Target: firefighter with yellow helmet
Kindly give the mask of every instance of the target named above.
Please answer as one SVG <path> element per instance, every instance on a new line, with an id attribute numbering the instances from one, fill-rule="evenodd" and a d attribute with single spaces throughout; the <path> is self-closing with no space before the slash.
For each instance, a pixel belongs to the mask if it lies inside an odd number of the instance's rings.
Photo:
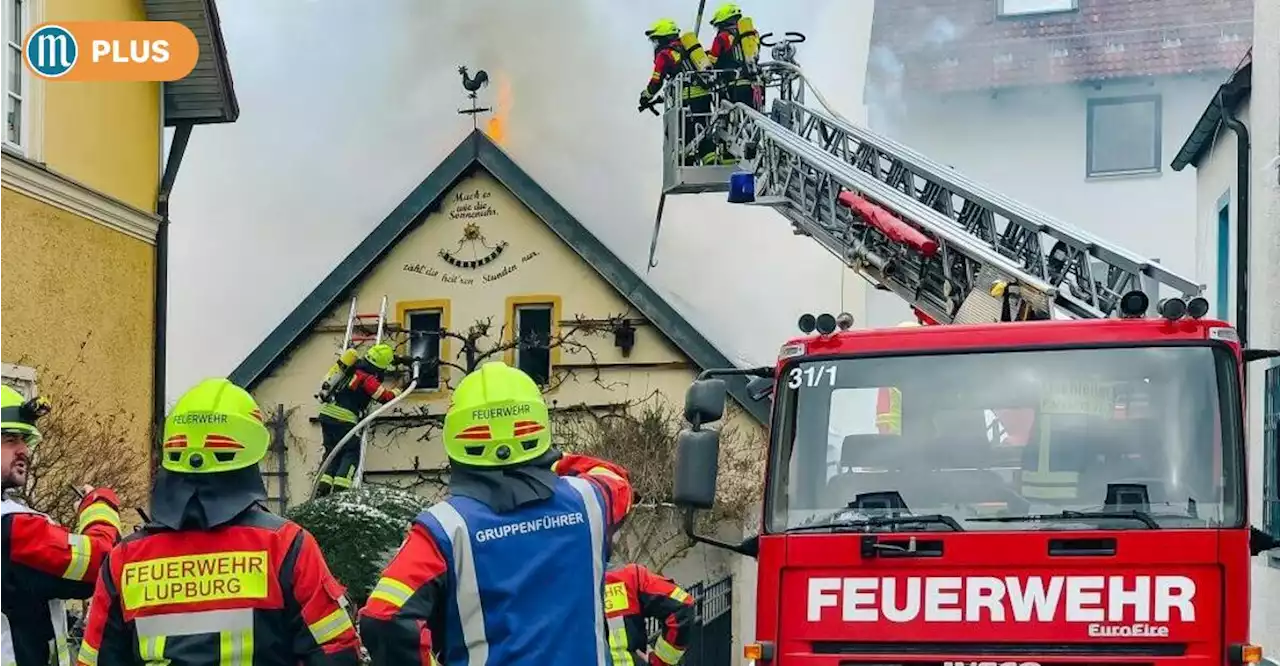
<path id="1" fill-rule="evenodd" d="M 692 141 L 709 124 L 712 107 L 712 96 L 706 81 L 698 74 L 710 69 L 710 61 L 694 33 L 682 33 L 674 19 L 664 18 L 655 22 L 645 33 L 654 48 L 654 61 L 651 76 L 639 99 L 639 107 L 642 111 L 652 106 L 656 97 L 667 81 L 683 73 L 687 75 L 684 81 L 681 100 L 683 121 L 682 130 L 685 142 Z M 691 157 L 686 157 L 685 164 L 712 164 L 716 162 L 715 146 L 708 132 L 695 146 Z M 674 104 L 675 100 L 667 100 L 668 105 Z"/>
<path id="2" fill-rule="evenodd" d="M 710 21 L 717 31 L 708 54 L 713 68 L 722 72 L 722 81 L 726 86 L 726 98 L 732 102 L 745 104 L 757 110 L 763 109 L 763 85 L 759 65 L 760 36 L 754 27 L 752 19 L 743 15 L 741 8 L 736 3 L 724 3 L 714 13 Z"/>
<path id="3" fill-rule="evenodd" d="M 526 373 L 497 361 L 486 363 L 463 379 L 455 390 L 444 422 L 444 446 L 451 465 L 448 497 L 417 516 L 403 545 L 383 573 L 360 614 L 360 633 L 375 666 L 498 664 L 605 664 L 608 640 L 604 630 L 603 588 L 609 533 L 629 513 L 633 492 L 625 470 L 611 463 L 580 455 L 562 454 L 552 446 L 549 413 L 538 386 Z"/>
<path id="4" fill-rule="evenodd" d="M 85 486 L 86 494 L 79 504 L 77 524 L 74 530 L 58 525 L 52 518 L 6 496 L 3 500 L 3 594 L 0 598 L 3 649 L 2 666 L 70 666 L 71 657 L 67 635 L 67 618 L 63 600 L 89 598 L 103 561 L 120 536 L 119 499 L 111 489 Z M 3 489 L 6 493 L 26 486 L 31 451 L 43 438 L 37 421 L 49 411 L 49 404 L 41 398 L 26 399 L 16 390 L 6 384 L 0 388 L 3 443 Z"/>
<path id="5" fill-rule="evenodd" d="M 170 666 L 191 666 L 215 663 L 239 666 L 355 666 L 359 659 L 359 641 L 346 608 L 345 589 L 331 574 L 314 537 L 301 527 L 264 509 L 266 491 L 258 465 L 269 449 L 270 435 L 257 404 L 248 393 L 226 379 L 207 379 L 183 395 L 165 420 L 160 468 L 151 494 L 152 522 L 122 541 L 106 559 L 92 599 L 77 666 L 163 664 Z"/>
<path id="6" fill-rule="evenodd" d="M 326 392 L 322 388 L 322 403 L 318 412 L 325 458 L 363 417 L 372 403 L 387 403 L 399 395 L 399 390 L 387 387 L 383 381 L 394 358 L 394 352 L 390 344 L 380 343 L 370 347 L 362 358 L 351 359 L 346 351 L 326 377 L 324 386 L 333 390 Z M 316 495 L 320 497 L 336 491 L 348 490 L 353 483 L 359 461 L 359 446 L 349 442 L 320 474 Z"/>

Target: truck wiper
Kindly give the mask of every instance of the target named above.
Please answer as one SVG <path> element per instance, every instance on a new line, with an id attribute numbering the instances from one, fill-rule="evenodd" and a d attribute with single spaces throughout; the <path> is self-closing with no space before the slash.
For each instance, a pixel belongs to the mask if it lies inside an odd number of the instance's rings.
<path id="1" fill-rule="evenodd" d="M 1161 529 L 1160 525 L 1149 512 L 1136 510 L 1122 511 L 1077 511 L 1065 510 L 1060 513 L 1050 514 L 1039 514 L 1015 516 L 1000 516 L 968 518 L 971 522 L 1029 522 L 1046 521 L 1112 519 L 1126 519 L 1141 522 L 1150 529 Z"/>
<path id="2" fill-rule="evenodd" d="M 945 525 L 953 531 L 964 531 L 963 527 L 951 516 L 938 514 L 889 516 L 874 516 L 841 520 L 839 516 L 848 512 L 843 513 L 815 523 L 793 527 L 786 530 L 787 533 L 825 530 L 830 530 L 834 532 L 853 531 L 869 531 L 869 528 L 892 526 L 920 524 L 938 524 Z"/>

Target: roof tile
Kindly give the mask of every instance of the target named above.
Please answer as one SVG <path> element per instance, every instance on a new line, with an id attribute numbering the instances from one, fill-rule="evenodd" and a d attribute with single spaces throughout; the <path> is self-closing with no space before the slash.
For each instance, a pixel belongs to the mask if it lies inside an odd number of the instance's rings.
<path id="1" fill-rule="evenodd" d="M 872 98 L 878 90 L 894 88 L 940 92 L 1093 81 L 1122 78 L 1182 74 L 1235 68 L 1251 42 L 1253 0 L 1079 0 L 1079 10 L 1058 13 L 1007 18 L 997 17 L 997 0 L 878 0 L 872 25 L 872 55 L 868 71 L 868 94 Z"/>

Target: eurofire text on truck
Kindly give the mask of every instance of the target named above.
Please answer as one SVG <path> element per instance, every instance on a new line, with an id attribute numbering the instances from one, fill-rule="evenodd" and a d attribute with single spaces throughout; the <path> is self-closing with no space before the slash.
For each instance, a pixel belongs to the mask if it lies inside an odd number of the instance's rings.
<path id="1" fill-rule="evenodd" d="M 901 295 L 922 325 L 855 331 L 849 315 L 802 316 L 802 337 L 785 342 L 774 367 L 704 371 L 687 392 L 685 414 L 691 425 L 680 436 L 674 493 L 690 537 L 758 559 L 755 634 L 747 637 L 746 656 L 757 664 L 991 666 L 1208 664 L 1242 666 L 1263 660 L 1248 634 L 1250 558 L 1278 544 L 1248 522 L 1246 498 L 1245 364 L 1280 352 L 1246 349 L 1230 323 L 1208 319 L 1201 286 L 1150 260 L 1010 200 L 907 148 L 845 120 L 808 84 L 794 57 L 803 34 L 760 35 L 773 58 L 759 65 L 771 101 L 766 111 L 722 100 L 693 124 L 680 104 L 665 105 L 664 194 L 728 191 L 730 202 L 769 206 L 881 289 Z M 719 438 L 711 423 L 720 420 L 731 381 L 772 406 L 760 533 L 739 544 L 696 535 L 693 512 L 714 504 Z M 737 164 L 691 167 L 687 153 L 708 138 Z M 690 71 L 667 85 L 663 98 L 679 101 L 682 87 L 705 73 Z"/>

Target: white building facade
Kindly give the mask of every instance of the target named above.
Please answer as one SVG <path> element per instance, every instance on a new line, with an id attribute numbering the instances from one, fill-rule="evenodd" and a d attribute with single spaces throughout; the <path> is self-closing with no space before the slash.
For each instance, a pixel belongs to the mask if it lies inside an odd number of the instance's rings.
<path id="1" fill-rule="evenodd" d="M 1247 345 L 1254 348 L 1280 348 L 1280 100 L 1280 4 L 1260 2 L 1256 6 L 1254 47 L 1250 58 L 1205 100 L 1204 112 L 1173 161 L 1173 169 L 1195 166 L 1199 261 L 1213 268 L 1208 277 L 1208 292 L 1217 314 L 1247 332 Z M 1248 370 L 1249 514 L 1254 525 L 1280 538 L 1280 361 L 1257 361 Z M 1251 575 L 1251 639 L 1275 651 L 1280 629 L 1280 549 L 1254 559 Z M 1247 322 L 1239 325 L 1239 271 L 1242 258 L 1247 262 Z M 1245 254 L 1240 252 L 1241 212 L 1246 211 L 1248 239 Z M 1240 151 L 1240 129 L 1248 136 L 1248 150 Z M 1247 178 L 1241 179 L 1242 165 L 1247 165 Z"/>

